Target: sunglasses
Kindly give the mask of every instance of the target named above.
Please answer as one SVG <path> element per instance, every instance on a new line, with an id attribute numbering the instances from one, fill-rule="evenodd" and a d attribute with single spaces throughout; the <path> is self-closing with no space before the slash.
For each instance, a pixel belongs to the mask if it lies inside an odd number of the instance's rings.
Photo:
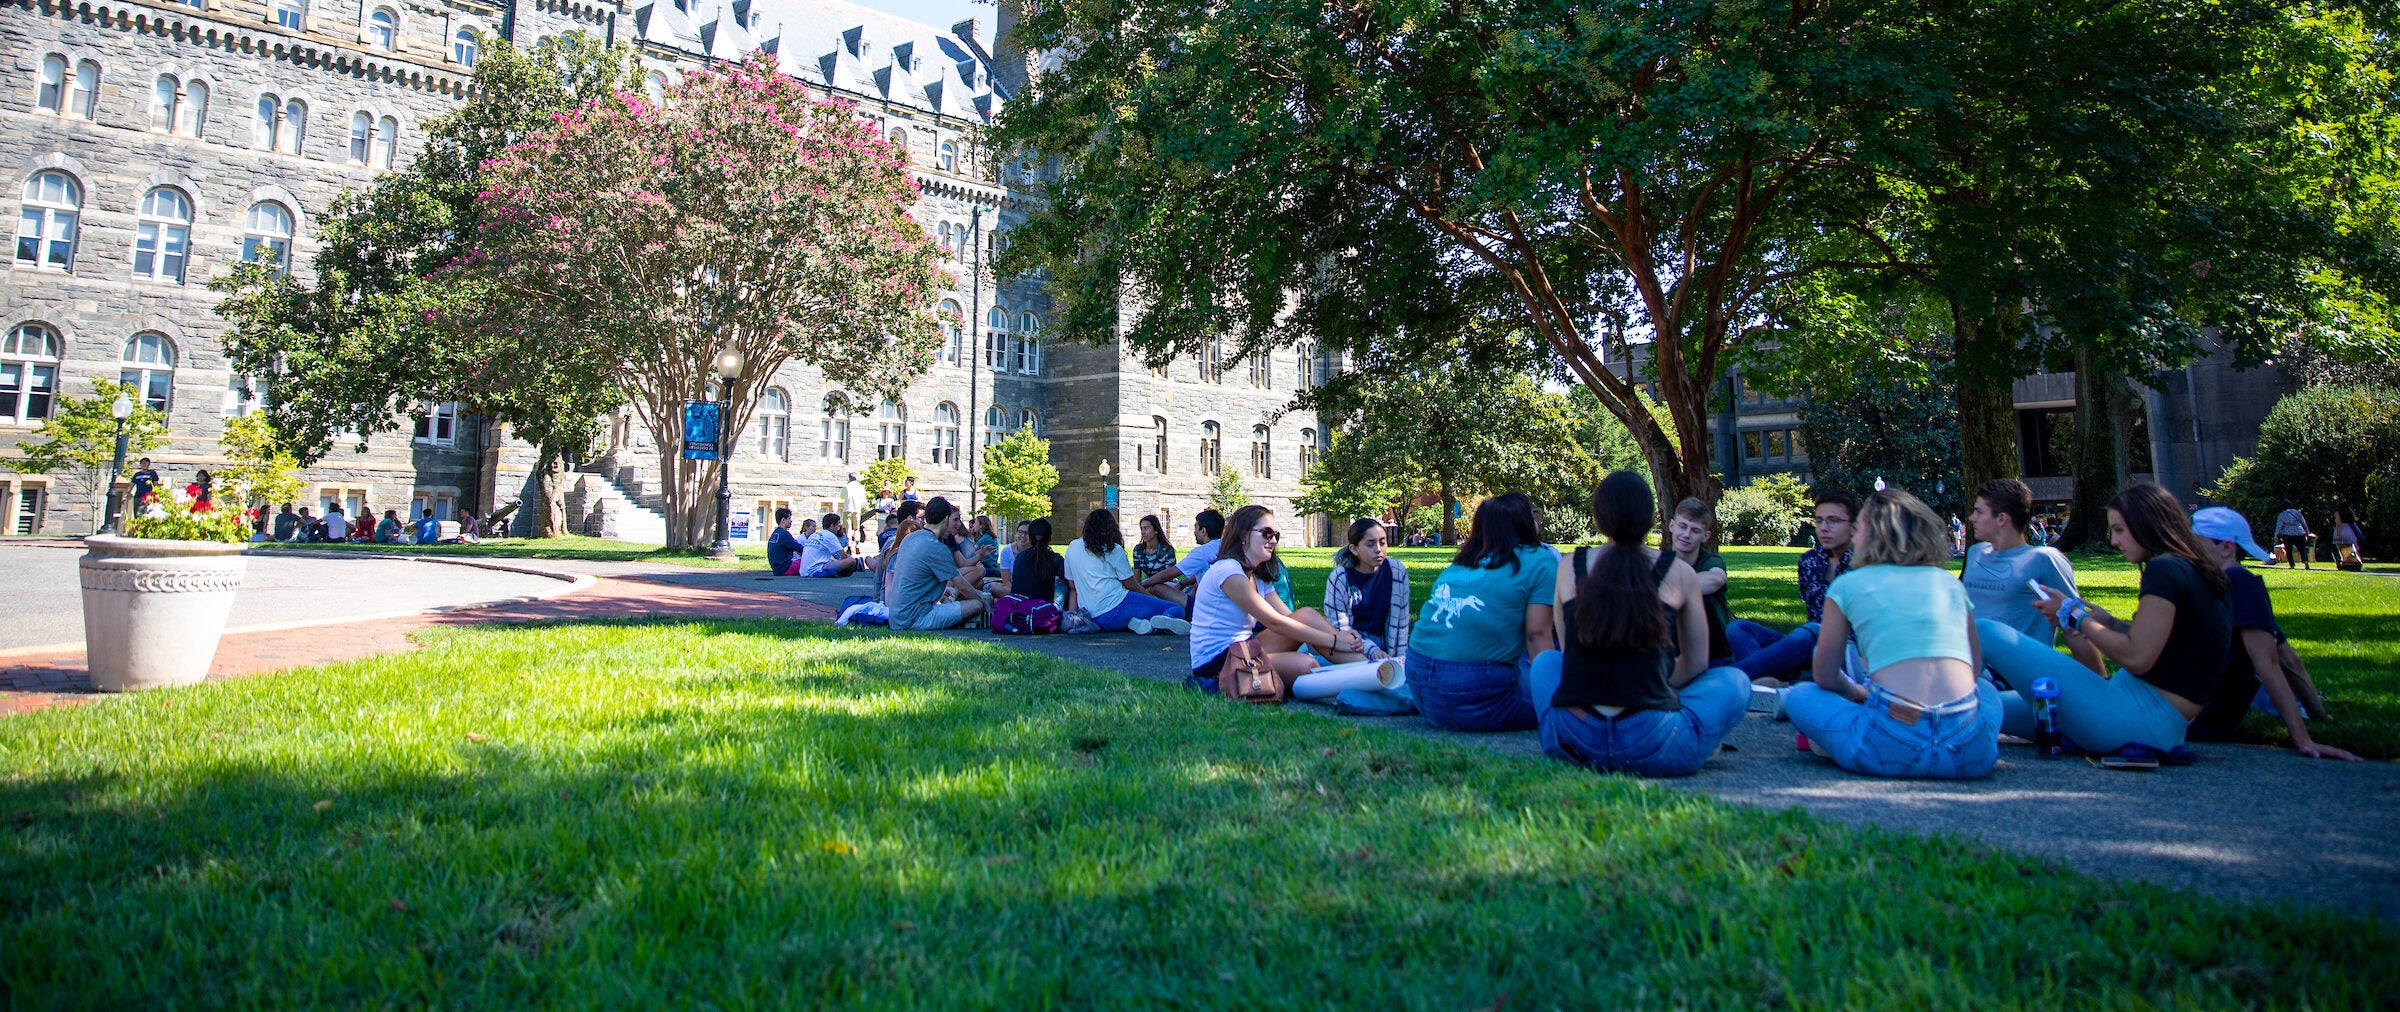
<path id="1" fill-rule="evenodd" d="M 1280 537 L 1280 533 L 1276 529 L 1269 527 L 1256 528 L 1256 533 L 1271 541 L 1279 541 Z"/>

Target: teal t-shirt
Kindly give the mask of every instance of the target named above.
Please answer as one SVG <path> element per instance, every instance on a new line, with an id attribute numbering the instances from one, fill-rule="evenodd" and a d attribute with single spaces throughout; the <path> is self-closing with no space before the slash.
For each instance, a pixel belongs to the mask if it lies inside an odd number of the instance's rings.
<path id="1" fill-rule="evenodd" d="M 1973 664 L 1965 622 L 1973 607 L 1962 583 L 1942 567 L 1881 564 L 1854 568 L 1833 580 L 1826 597 L 1841 608 L 1870 673 L 1903 660 L 1919 658 L 1950 658 Z"/>
<path id="2" fill-rule="evenodd" d="M 1540 545 L 1518 549 L 1514 566 L 1504 563 L 1496 568 L 1474 568 L 1453 564 L 1443 570 L 1412 628 L 1409 646 L 1444 661 L 1514 663 L 1525 653 L 1525 613 L 1531 605 L 1553 606 L 1558 556 Z"/>

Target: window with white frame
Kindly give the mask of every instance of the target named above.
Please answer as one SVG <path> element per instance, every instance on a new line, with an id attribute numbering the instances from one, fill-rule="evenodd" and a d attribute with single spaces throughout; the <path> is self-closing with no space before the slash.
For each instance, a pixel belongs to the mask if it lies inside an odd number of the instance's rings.
<path id="1" fill-rule="evenodd" d="M 1221 427 L 1213 421 L 1205 421 L 1201 427 L 1200 463 L 1202 475 L 1215 476 L 1221 468 Z"/>
<path id="2" fill-rule="evenodd" d="M 644 94 L 649 104 L 655 107 L 663 105 L 666 91 L 667 82 L 663 72 L 651 71 L 645 75 L 643 83 Z"/>
<path id="3" fill-rule="evenodd" d="M 202 81 L 186 81 L 184 87 L 179 131 L 186 136 L 200 139 L 204 134 L 211 95 L 210 85 Z"/>
<path id="4" fill-rule="evenodd" d="M 1037 435 L 1041 433 L 1039 415 L 1033 408 L 1022 409 L 1019 419 L 1019 429 Z"/>
<path id="5" fill-rule="evenodd" d="M 993 371 L 1007 371 L 1009 364 L 1009 336 L 1006 331 L 1007 313 L 1001 308 L 996 306 L 986 314 L 985 358 L 987 367 Z"/>
<path id="6" fill-rule="evenodd" d="M 254 108 L 253 147 L 296 154 L 302 150 L 308 109 L 304 101 L 297 98 L 285 99 L 272 93 L 261 95 Z"/>
<path id="7" fill-rule="evenodd" d="M 366 40 L 369 45 L 382 50 L 390 51 L 396 48 L 399 23 L 397 12 L 387 7 L 380 7 L 373 10 L 368 17 Z"/>
<path id="8" fill-rule="evenodd" d="M 152 108 L 153 129 L 197 138 L 203 136 L 211 93 L 209 85 L 201 81 L 183 81 L 173 75 L 161 74 L 154 81 Z"/>
<path id="9" fill-rule="evenodd" d="M 876 448 L 876 459 L 905 459 L 906 426 L 907 418 L 905 404 L 886 399 L 881 403 L 878 414 L 878 432 Z"/>
<path id="10" fill-rule="evenodd" d="M 1016 367 L 1018 372 L 1027 375 L 1039 375 L 1042 368 L 1042 343 L 1040 333 L 1040 320 L 1034 313 L 1026 312 L 1019 315 L 1016 339 Z"/>
<path id="11" fill-rule="evenodd" d="M 426 405 L 424 413 L 416 419 L 413 435 L 414 442 L 447 447 L 454 446 L 456 442 L 459 408 L 458 402 L 440 402 Z"/>
<path id="12" fill-rule="evenodd" d="M 268 264 L 279 274 L 289 273 L 292 247 L 296 223 L 290 209 L 276 201 L 261 201 L 252 205 L 246 217 L 242 256 L 243 261 Z"/>
<path id="13" fill-rule="evenodd" d="M 1251 459 L 1251 476 L 1259 478 L 1272 478 L 1272 463 L 1271 430 L 1262 424 L 1254 426 L 1252 434 Z"/>
<path id="14" fill-rule="evenodd" d="M 756 428 L 758 433 L 757 453 L 763 458 L 775 461 L 788 461 L 791 412 L 791 401 L 783 389 L 771 386 L 763 393 L 757 412 Z"/>
<path id="15" fill-rule="evenodd" d="M 1008 426 L 1008 415 L 1004 408 L 996 404 L 985 410 L 984 422 L 983 446 L 997 445 L 1007 434 Z"/>
<path id="16" fill-rule="evenodd" d="M 1152 419 L 1152 428 L 1146 461 L 1138 460 L 1142 455 L 1141 450 L 1137 448 L 1137 462 L 1160 474 L 1167 474 L 1168 462 L 1168 422 L 1164 417 L 1154 415 Z"/>
<path id="17" fill-rule="evenodd" d="M 912 160 L 909 143 L 909 136 L 907 130 L 900 128 L 894 128 L 891 132 L 889 138 L 891 143 L 899 152 L 904 160 Z"/>
<path id="18" fill-rule="evenodd" d="M 959 453 L 961 429 L 961 416 L 956 404 L 943 402 L 936 406 L 931 461 L 936 465 L 956 469 L 959 465 Z"/>
<path id="19" fill-rule="evenodd" d="M 246 417 L 266 410 L 268 388 L 265 380 L 237 373 L 230 375 L 224 395 L 221 413 L 224 418 Z"/>
<path id="20" fill-rule="evenodd" d="M 180 81 L 173 75 L 160 74 L 154 81 L 152 108 L 152 129 L 164 132 L 171 132 L 175 130 L 180 109 L 179 104 L 182 91 Z"/>
<path id="21" fill-rule="evenodd" d="M 1198 360 L 1201 381 L 1212 383 L 1221 383 L 1223 372 L 1223 352 L 1222 341 L 1217 338 L 1209 338 L 1205 342 Z"/>
<path id="22" fill-rule="evenodd" d="M 52 54 L 43 56 L 37 81 L 37 109 L 57 114 L 64 114 L 66 107 L 67 80 L 69 75 L 67 61 L 63 56 Z"/>
<path id="23" fill-rule="evenodd" d="M 1300 435 L 1299 457 L 1300 477 L 1306 481 L 1308 469 L 1316 463 L 1319 456 L 1318 431 L 1312 428 L 1302 428 Z"/>
<path id="24" fill-rule="evenodd" d="M 1271 386 L 1271 357 L 1268 351 L 1262 349 L 1249 357 L 1249 376 L 1252 386 L 1259 388 L 1267 388 Z"/>
<path id="25" fill-rule="evenodd" d="M 63 108 L 56 110 L 65 115 L 90 120 L 94 118 L 94 109 L 99 88 L 100 74 L 99 64 L 90 60 L 83 60 L 76 64 L 75 70 Z"/>
<path id="26" fill-rule="evenodd" d="M 953 142 L 945 141 L 938 145 L 936 163 L 939 171 L 953 171 L 956 166 L 956 149 Z"/>
<path id="27" fill-rule="evenodd" d="M 63 172 L 52 170 L 35 174 L 24 184 L 14 261 L 18 266 L 65 271 L 71 269 L 77 236 L 82 193 L 79 184 Z"/>
<path id="28" fill-rule="evenodd" d="M 959 305 L 954 301 L 945 300 L 940 306 L 941 324 L 945 330 L 945 339 L 942 359 L 956 365 L 963 362 L 966 341 L 963 324 L 963 315 Z"/>
<path id="29" fill-rule="evenodd" d="M 150 189 L 140 204 L 133 254 L 133 273 L 137 280 L 174 284 L 183 284 L 188 255 L 192 208 L 189 198 L 176 188 L 163 186 Z"/>
<path id="30" fill-rule="evenodd" d="M 165 335 L 154 332 L 144 332 L 129 338 L 122 349 L 119 381 L 130 388 L 127 393 L 140 399 L 143 404 L 162 413 L 169 411 L 172 401 L 173 377 L 177 358 L 175 346 Z"/>
<path id="31" fill-rule="evenodd" d="M 12 328 L 0 343 L 0 424 L 25 425 L 49 418 L 56 393 L 62 342 L 52 328 L 36 323 L 24 323 Z"/>
<path id="32" fill-rule="evenodd" d="M 1303 343 L 1297 347 L 1296 366 L 1296 386 L 1301 389 L 1309 389 L 1320 385 L 1321 381 L 1315 375 L 1315 363 L 1319 354 L 1317 345 L 1313 343 Z"/>
<path id="33" fill-rule="evenodd" d="M 366 111 L 355 112 L 351 119 L 348 144 L 348 155 L 351 162 L 362 165 L 367 164 L 371 154 L 373 138 L 373 117 Z"/>
<path id="34" fill-rule="evenodd" d="M 375 138 L 371 162 L 376 168 L 391 169 L 395 167 L 396 160 L 398 125 L 396 118 L 389 116 L 384 116 L 377 121 Z"/>
<path id="35" fill-rule="evenodd" d="M 275 20 L 283 28 L 294 31 L 304 31 L 306 11 L 305 0 L 275 0 Z"/>
<path id="36" fill-rule="evenodd" d="M 820 462 L 847 463 L 849 459 L 850 422 L 845 413 L 830 413 L 821 421 L 820 442 Z"/>
<path id="37" fill-rule="evenodd" d="M 464 68 L 471 69 L 475 64 L 479 48 L 475 33 L 470 29 L 461 28 L 454 33 L 452 43 L 452 60 Z"/>
<path id="38" fill-rule="evenodd" d="M 938 223 L 935 231 L 936 243 L 946 257 L 954 251 L 954 243 L 951 223 L 946 221 Z"/>

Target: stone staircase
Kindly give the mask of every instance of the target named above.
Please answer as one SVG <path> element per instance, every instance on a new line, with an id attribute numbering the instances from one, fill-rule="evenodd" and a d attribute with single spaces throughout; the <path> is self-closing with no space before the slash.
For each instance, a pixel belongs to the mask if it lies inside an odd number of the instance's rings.
<path id="1" fill-rule="evenodd" d="M 655 465 L 646 468 L 639 462 L 613 454 L 582 465 L 575 483 L 568 489 L 566 506 L 572 529 L 587 536 L 609 538 L 644 544 L 665 544 L 666 537 L 661 495 L 649 487 L 656 477 Z"/>

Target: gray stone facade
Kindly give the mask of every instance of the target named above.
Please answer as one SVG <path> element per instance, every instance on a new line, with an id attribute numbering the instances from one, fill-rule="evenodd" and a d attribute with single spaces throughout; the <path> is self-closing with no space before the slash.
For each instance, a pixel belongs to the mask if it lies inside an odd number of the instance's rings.
<path id="1" fill-rule="evenodd" d="M 909 150 L 921 183 L 917 219 L 956 249 L 957 289 L 944 295 L 960 326 L 942 360 L 891 407 L 837 419 L 823 411 L 828 387 L 816 368 L 794 365 L 745 383 L 774 391 L 789 411 L 760 413 L 732 460 L 736 510 L 763 517 L 779 504 L 810 512 L 880 453 L 905 453 L 926 493 L 968 498 L 975 453 L 994 433 L 1029 423 L 1052 440 L 1058 517 L 1071 521 L 1103 500 L 1099 464 L 1108 461 L 1126 518 L 1156 511 L 1180 526 L 1206 502 L 1203 435 L 1214 425 L 1222 466 L 1238 468 L 1256 500 L 1283 507 L 1322 434 L 1306 414 L 1283 410 L 1306 376 L 1293 349 L 1273 353 L 1258 384 L 1245 361 L 1232 361 L 1212 380 L 1187 356 L 1157 375 L 1123 348 L 1047 345 L 1038 336 L 1051 307 L 1038 279 L 973 282 L 971 242 L 1000 242 L 1035 206 L 979 142 L 1023 72 L 1021 59 L 986 52 L 968 21 L 945 32 L 830 0 L 713 0 L 643 5 L 567 0 L 207 0 L 204 6 L 136 1 L 71 7 L 33 0 L 0 5 L 0 61 L 11 70 L 0 94 L 0 160 L 20 188 L 47 171 L 63 174 L 78 193 L 71 262 L 61 266 L 19 258 L 0 287 L 0 334 L 31 323 L 57 336 L 58 356 L 0 355 L 22 387 L 36 366 L 53 372 L 59 392 L 89 397 L 93 377 L 117 378 L 135 336 L 155 333 L 172 346 L 171 445 L 150 454 L 172 484 L 222 459 L 216 445 L 226 416 L 253 406 L 237 393 L 263 384 L 230 374 L 217 341 L 225 328 L 206 283 L 240 260 L 256 207 L 272 203 L 296 219 L 291 266 L 305 277 L 314 251 L 314 219 L 336 196 L 413 157 L 427 123 L 464 99 L 472 79 L 458 33 L 472 29 L 526 42 L 578 28 L 638 47 L 658 79 L 764 47 L 805 84 L 841 94 Z M 531 449 L 469 416 L 377 434 L 363 453 L 345 446 L 307 473 L 318 499 L 387 508 L 491 508 L 530 493 Z M 20 395 L 16 415 L 0 420 L 0 492 L 6 533 L 82 533 L 98 510 L 50 480 L 6 470 L 7 458 L 39 422 Z M 146 196 L 164 187 L 187 201 L 189 248 L 181 282 L 135 277 Z M 604 465 L 653 470 L 647 435 L 619 421 Z M 89 63 L 100 84 L 87 115 L 73 79 Z M 57 94 L 44 90 L 45 60 L 65 69 Z M 158 81 L 182 107 L 164 123 Z M 1157 420 L 1165 421 L 1166 461 L 1156 460 Z M 1264 453 L 1253 460 L 1253 429 L 1264 426 Z M 353 118 L 364 113 L 364 143 L 353 141 Z"/>

